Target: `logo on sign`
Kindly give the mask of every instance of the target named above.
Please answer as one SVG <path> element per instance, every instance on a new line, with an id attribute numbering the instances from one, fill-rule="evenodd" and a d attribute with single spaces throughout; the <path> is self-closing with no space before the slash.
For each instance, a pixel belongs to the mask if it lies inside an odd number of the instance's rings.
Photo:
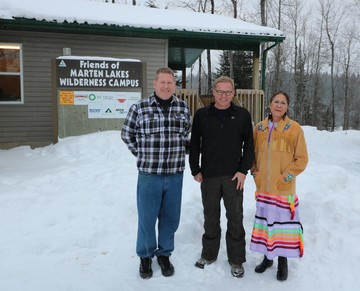
<path id="1" fill-rule="evenodd" d="M 90 101 L 94 101 L 96 99 L 96 95 L 94 94 L 90 94 L 88 98 L 89 98 Z"/>
<path id="2" fill-rule="evenodd" d="M 63 59 L 59 64 L 59 67 L 64 67 L 62 68 L 67 67 L 65 62 L 64 61 Z"/>

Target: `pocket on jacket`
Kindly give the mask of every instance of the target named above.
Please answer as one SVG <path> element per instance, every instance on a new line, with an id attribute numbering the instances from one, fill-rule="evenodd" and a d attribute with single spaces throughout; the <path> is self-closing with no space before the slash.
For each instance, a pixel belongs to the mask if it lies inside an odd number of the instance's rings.
<path id="1" fill-rule="evenodd" d="M 171 121 L 172 124 L 171 129 L 172 132 L 180 133 L 184 132 L 184 130 L 186 126 L 186 116 L 182 113 L 174 113 L 173 116 L 174 117 Z"/>
<path id="2" fill-rule="evenodd" d="M 284 190 L 288 190 L 291 189 L 291 188 L 293 181 L 286 182 L 281 179 L 278 179 L 277 184 L 278 191 Z"/>
<path id="3" fill-rule="evenodd" d="M 143 121 L 142 128 L 143 132 L 147 135 L 158 133 L 160 130 L 160 119 L 159 115 L 155 114 L 148 114 L 144 116 Z"/>

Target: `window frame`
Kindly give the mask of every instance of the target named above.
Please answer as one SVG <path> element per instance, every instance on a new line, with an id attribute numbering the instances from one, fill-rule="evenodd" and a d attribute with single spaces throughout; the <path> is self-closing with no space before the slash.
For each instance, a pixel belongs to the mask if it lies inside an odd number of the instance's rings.
<path id="1" fill-rule="evenodd" d="M 23 105 L 24 103 L 24 93 L 23 72 L 23 47 L 21 43 L 0 42 L 0 47 L 4 48 L 14 46 L 18 46 L 20 51 L 19 53 L 20 63 L 20 71 L 19 73 L 15 72 L 4 72 L 0 71 L 0 76 L 20 76 L 20 100 L 18 101 L 0 101 L 0 106 L 3 105 Z"/>

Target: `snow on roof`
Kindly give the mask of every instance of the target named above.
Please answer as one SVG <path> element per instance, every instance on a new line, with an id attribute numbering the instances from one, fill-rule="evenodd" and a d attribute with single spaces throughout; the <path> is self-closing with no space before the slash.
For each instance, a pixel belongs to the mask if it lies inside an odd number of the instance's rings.
<path id="1" fill-rule="evenodd" d="M 245 22 L 238 19 L 206 13 L 199 13 L 187 11 L 170 10 L 117 4 L 79 0 L 0 0 L 0 19 L 13 19 L 18 18 L 35 19 L 39 21 L 45 20 L 50 22 L 55 21 L 59 23 L 66 22 L 71 23 L 75 22 L 80 24 L 115 25 L 122 27 L 127 27 L 152 29 L 173 30 L 192 32 L 212 33 L 242 35 L 266 36 L 283 37 L 283 32 L 273 28 L 261 26 Z"/>
<path id="2" fill-rule="evenodd" d="M 113 61 L 130 62 L 140 62 L 142 61 L 138 59 L 122 58 L 102 57 L 94 56 L 60 56 L 56 58 L 58 59 L 71 60 L 96 60 L 109 61 Z"/>

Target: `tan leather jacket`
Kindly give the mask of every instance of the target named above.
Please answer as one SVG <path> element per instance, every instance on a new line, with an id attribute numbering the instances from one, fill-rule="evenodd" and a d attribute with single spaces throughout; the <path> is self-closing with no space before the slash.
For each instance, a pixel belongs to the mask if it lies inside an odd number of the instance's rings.
<path id="1" fill-rule="evenodd" d="M 306 144 L 303 131 L 300 125 L 287 117 L 285 119 L 281 119 L 273 130 L 270 141 L 268 142 L 269 133 L 268 118 L 257 124 L 254 130 L 255 156 L 255 162 L 252 171 L 256 186 L 257 192 L 286 195 L 292 194 L 296 194 L 296 177 L 305 169 L 308 162 L 308 156 Z"/>

